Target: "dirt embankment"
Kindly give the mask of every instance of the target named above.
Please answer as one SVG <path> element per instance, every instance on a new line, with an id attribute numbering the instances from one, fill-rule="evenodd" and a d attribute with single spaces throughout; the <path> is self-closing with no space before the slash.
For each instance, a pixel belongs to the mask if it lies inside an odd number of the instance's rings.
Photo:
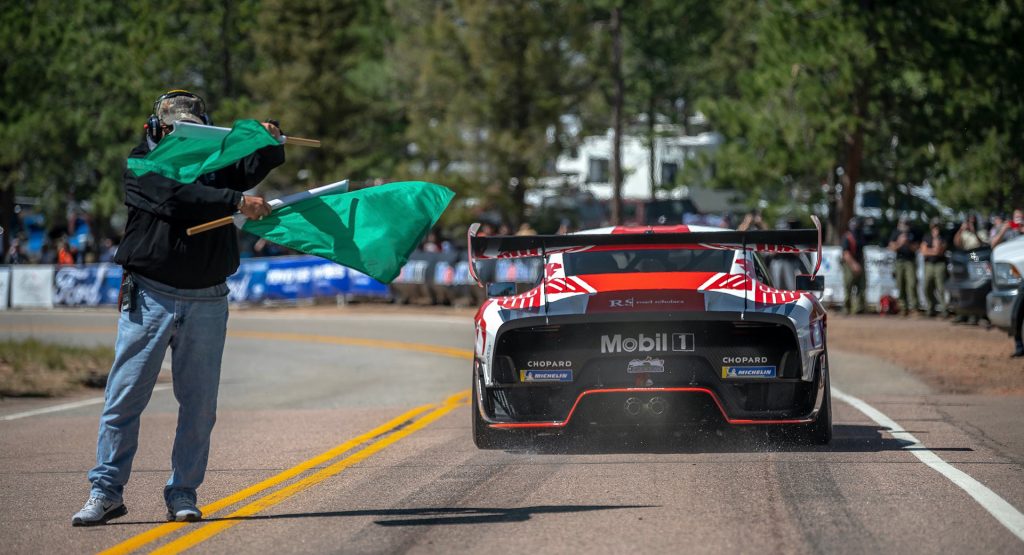
<path id="1" fill-rule="evenodd" d="M 913 372 L 939 391 L 949 393 L 991 393 L 1024 395 L 1024 358 L 1010 358 L 1013 348 L 1013 339 L 1001 330 L 974 326 L 954 325 L 949 320 L 877 315 L 849 316 L 830 314 L 828 322 L 829 348 L 874 355 L 893 362 Z"/>
<path id="2" fill-rule="evenodd" d="M 0 398 L 7 396 L 57 396 L 75 391 L 84 387 L 104 387 L 114 356 L 114 349 L 109 346 L 85 347 L 67 346 L 41 342 L 34 339 L 17 341 L 0 341 Z"/>

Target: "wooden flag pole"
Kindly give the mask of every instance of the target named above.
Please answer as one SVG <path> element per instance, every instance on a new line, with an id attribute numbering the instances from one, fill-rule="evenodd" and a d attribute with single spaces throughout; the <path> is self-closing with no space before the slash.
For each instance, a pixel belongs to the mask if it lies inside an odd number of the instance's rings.
<path id="1" fill-rule="evenodd" d="M 270 207 L 272 211 L 285 206 L 310 198 L 329 193 L 345 193 L 348 189 L 348 180 L 344 180 L 339 182 L 333 183 L 297 193 L 292 194 L 282 198 L 271 200 L 267 203 Z M 223 226 L 232 224 L 234 221 L 234 216 L 227 216 L 222 218 L 191 227 L 186 230 L 187 235 L 191 236 L 196 234 Z M 300 140 L 311 141 L 310 139 L 302 139 Z M 313 141 L 318 144 L 320 141 Z"/>
<path id="2" fill-rule="evenodd" d="M 285 136 L 285 144 L 289 144 L 293 145 L 310 147 L 317 148 L 321 147 L 321 140 L 296 137 L 289 136 Z"/>
<path id="3" fill-rule="evenodd" d="M 212 140 L 220 140 L 230 132 L 231 128 L 209 126 L 187 122 L 175 122 L 173 135 L 178 137 L 193 138 L 198 138 Z M 318 148 L 322 145 L 320 140 L 282 135 L 286 144 Z"/>
<path id="4" fill-rule="evenodd" d="M 232 224 L 234 219 L 233 216 L 227 216 L 206 223 L 191 227 L 187 229 L 187 235 L 190 236 L 223 226 Z"/>

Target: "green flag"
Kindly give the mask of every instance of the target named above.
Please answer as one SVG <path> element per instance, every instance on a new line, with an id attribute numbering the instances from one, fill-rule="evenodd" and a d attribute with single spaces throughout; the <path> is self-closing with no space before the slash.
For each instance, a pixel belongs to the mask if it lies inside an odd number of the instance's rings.
<path id="1" fill-rule="evenodd" d="M 235 222 L 244 230 L 270 241 L 304 253 L 319 256 L 360 271 L 383 283 L 389 283 L 395 279 L 411 253 L 419 244 L 447 207 L 455 193 L 442 186 L 425 182 L 396 182 L 349 192 L 338 191 L 333 184 L 290 197 L 274 208 L 270 216 L 258 221 L 236 216 Z"/>
<path id="2" fill-rule="evenodd" d="M 281 144 L 257 120 L 238 120 L 226 134 L 212 133 L 205 136 L 189 136 L 173 132 L 164 137 L 156 147 L 143 158 L 128 158 L 128 168 L 137 176 L 155 173 L 182 183 L 192 183 L 201 175 L 224 168 L 264 147 Z"/>

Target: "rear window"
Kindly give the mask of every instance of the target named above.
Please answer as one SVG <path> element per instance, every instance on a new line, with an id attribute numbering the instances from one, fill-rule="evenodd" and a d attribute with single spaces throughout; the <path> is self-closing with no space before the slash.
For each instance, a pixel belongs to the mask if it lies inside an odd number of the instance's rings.
<path id="1" fill-rule="evenodd" d="M 691 272 L 729 272 L 735 251 L 727 250 L 663 249 L 647 250 L 609 251 L 570 253 L 563 255 L 566 275 L 577 275 L 613 273 Z"/>

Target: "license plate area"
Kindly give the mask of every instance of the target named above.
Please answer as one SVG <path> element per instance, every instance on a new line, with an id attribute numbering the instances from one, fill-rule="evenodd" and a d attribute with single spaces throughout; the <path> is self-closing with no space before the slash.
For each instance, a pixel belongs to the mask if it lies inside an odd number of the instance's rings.
<path id="1" fill-rule="evenodd" d="M 664 359 L 658 359 L 650 357 L 647 357 L 643 359 L 633 359 L 628 362 L 627 367 L 627 374 L 633 374 L 660 373 L 665 373 L 665 363 Z"/>

